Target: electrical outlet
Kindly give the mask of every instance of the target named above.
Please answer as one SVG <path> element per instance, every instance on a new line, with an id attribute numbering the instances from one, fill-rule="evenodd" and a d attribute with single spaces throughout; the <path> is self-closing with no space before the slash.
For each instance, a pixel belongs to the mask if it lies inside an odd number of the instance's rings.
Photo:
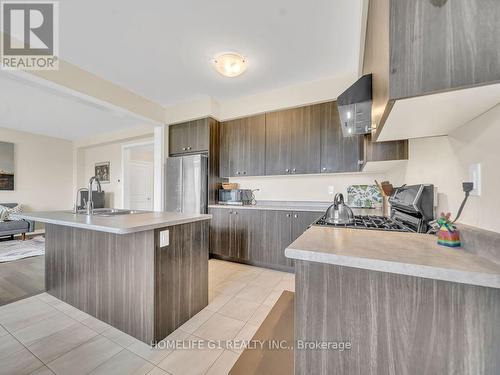
<path id="1" fill-rule="evenodd" d="M 469 167 L 469 181 L 473 182 L 474 188 L 470 193 L 471 196 L 480 196 L 481 194 L 481 164 L 479 163 L 474 163 L 476 164 L 471 164 Z"/>
<path id="2" fill-rule="evenodd" d="M 165 247 L 169 245 L 169 230 L 165 230 L 165 231 L 160 232 L 160 247 Z"/>
<path id="3" fill-rule="evenodd" d="M 334 186 L 328 186 L 328 194 L 330 195 L 334 195 L 335 191 Z"/>

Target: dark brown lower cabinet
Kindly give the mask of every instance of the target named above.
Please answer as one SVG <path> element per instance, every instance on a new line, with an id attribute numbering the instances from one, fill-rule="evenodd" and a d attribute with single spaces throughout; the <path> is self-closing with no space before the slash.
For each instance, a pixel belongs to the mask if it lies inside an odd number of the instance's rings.
<path id="1" fill-rule="evenodd" d="M 293 271 L 293 262 L 285 257 L 284 250 L 306 230 L 308 226 L 321 216 L 321 212 L 301 212 L 266 210 L 222 208 L 212 208 L 208 210 L 212 217 L 210 228 L 210 254 L 214 257 L 266 267 L 284 270 Z"/>
<path id="2" fill-rule="evenodd" d="M 230 214 L 230 210 L 226 209 L 209 209 L 209 214 L 211 214 L 212 218 L 210 222 L 210 227 L 209 244 L 210 254 L 221 256 L 230 256 L 229 251 L 229 239 L 230 227 L 229 222 Z"/>
<path id="3" fill-rule="evenodd" d="M 305 232 L 310 225 L 322 216 L 323 216 L 323 212 L 298 211 L 300 212 L 293 212 L 292 220 L 291 233 L 291 242 L 295 241 L 299 237 Z"/>
<path id="4" fill-rule="evenodd" d="M 292 212 L 286 211 L 274 211 L 269 210 L 265 211 L 260 211 L 263 219 L 261 232 L 263 239 L 263 246 L 255 251 L 256 255 L 255 260 L 264 263 L 262 264 L 277 265 L 287 267 L 293 267 L 292 261 L 285 257 L 284 252 L 285 248 L 292 242 L 291 233 L 291 222 Z"/>
<path id="5" fill-rule="evenodd" d="M 229 221 L 229 249 L 228 253 L 231 258 L 238 259 L 245 261 L 251 261 L 254 256 L 254 252 L 258 249 L 262 247 L 262 238 L 260 229 L 261 225 L 261 216 L 260 211 L 254 210 L 225 210 L 228 211 Z"/>

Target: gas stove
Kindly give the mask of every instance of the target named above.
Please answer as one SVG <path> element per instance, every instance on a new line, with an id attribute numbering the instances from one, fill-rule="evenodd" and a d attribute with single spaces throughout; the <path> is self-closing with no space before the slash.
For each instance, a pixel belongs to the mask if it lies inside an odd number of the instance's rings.
<path id="1" fill-rule="evenodd" d="M 348 228 L 360 229 L 377 230 L 392 231 L 403 232 L 414 232 L 413 230 L 398 222 L 390 218 L 385 217 L 381 216 L 369 215 L 355 215 L 353 222 L 346 224 L 334 224 L 326 222 L 324 216 L 317 220 L 313 225 L 320 226 L 326 226 Z"/>
<path id="2" fill-rule="evenodd" d="M 391 218 L 387 217 L 371 215 L 355 215 L 353 221 L 347 224 L 331 224 L 325 221 L 325 215 L 312 225 L 377 230 L 403 232 L 426 233 L 431 229 L 430 223 L 434 218 L 434 186 L 421 184 L 420 185 L 404 186 L 397 188 L 393 194 L 389 199 L 391 206 Z"/>

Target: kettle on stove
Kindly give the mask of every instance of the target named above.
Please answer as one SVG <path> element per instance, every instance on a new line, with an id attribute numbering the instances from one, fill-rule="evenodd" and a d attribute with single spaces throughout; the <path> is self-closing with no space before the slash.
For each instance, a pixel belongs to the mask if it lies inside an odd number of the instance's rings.
<path id="1" fill-rule="evenodd" d="M 327 209 L 325 217 L 325 222 L 332 224 L 348 224 L 354 222 L 354 215 L 352 210 L 349 206 L 344 203 L 344 199 L 343 194 L 339 193 L 334 196 L 334 203 Z"/>

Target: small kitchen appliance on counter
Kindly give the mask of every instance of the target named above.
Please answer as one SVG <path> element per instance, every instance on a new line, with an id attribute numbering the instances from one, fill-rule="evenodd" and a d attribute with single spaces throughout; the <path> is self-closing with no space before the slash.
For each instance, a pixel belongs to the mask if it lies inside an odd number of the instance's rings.
<path id="1" fill-rule="evenodd" d="M 342 223 L 340 221 L 336 222 L 332 219 L 330 208 L 325 215 L 313 224 L 319 226 L 330 226 L 363 229 L 370 229 L 405 232 L 426 233 L 430 228 L 429 224 L 434 218 L 434 186 L 430 185 L 420 184 L 421 185 L 404 186 L 395 189 L 389 200 L 392 208 L 390 217 L 370 215 L 353 215 L 352 220 L 348 220 Z M 334 211 L 335 202 L 331 207 Z"/>
<path id="2" fill-rule="evenodd" d="M 219 189 L 219 204 L 224 205 L 231 205 L 240 206 L 251 205 L 255 203 L 255 199 L 252 190 L 248 189 L 234 189 L 230 190 L 224 189 Z"/>

